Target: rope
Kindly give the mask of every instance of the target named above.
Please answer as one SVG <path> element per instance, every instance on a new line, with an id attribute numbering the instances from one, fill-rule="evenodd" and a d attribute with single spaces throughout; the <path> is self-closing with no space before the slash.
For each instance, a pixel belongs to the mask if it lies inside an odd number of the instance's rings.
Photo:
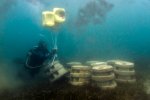
<path id="1" fill-rule="evenodd" d="M 54 47 L 56 50 L 57 48 L 57 38 L 58 36 L 56 32 L 55 36 Z"/>
<path id="2" fill-rule="evenodd" d="M 54 36 L 56 37 L 52 37 L 54 41 L 54 49 L 57 49 L 57 37 L 58 37 L 57 33 L 53 35 L 56 35 Z M 53 65 L 55 60 L 57 56 L 57 55 L 56 53 L 53 57 L 52 61 L 50 65 L 51 67 Z M 55 38 L 55 41 L 54 39 Z"/>
<path id="3" fill-rule="evenodd" d="M 52 46 L 54 46 L 54 40 L 53 33 L 49 33 L 51 34 Z"/>

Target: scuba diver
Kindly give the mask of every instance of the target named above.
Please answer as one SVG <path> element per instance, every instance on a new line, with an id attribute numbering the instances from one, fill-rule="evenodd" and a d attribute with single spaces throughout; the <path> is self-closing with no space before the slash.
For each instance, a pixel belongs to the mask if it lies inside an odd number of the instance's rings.
<path id="1" fill-rule="evenodd" d="M 45 41 L 41 40 L 40 40 L 38 44 L 39 45 L 34 47 L 30 50 L 28 51 L 30 52 L 28 52 L 25 64 L 25 66 L 28 70 L 29 68 L 30 75 L 33 77 L 40 72 L 40 69 L 45 66 L 45 62 L 48 60 L 51 60 L 53 58 L 57 51 L 57 48 L 52 49 L 51 52 L 49 51 L 47 45 Z"/>

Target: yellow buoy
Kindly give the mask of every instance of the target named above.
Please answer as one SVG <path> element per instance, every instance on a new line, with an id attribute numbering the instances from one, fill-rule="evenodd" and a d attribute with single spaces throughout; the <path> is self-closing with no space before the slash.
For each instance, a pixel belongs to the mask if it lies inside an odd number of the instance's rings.
<path id="1" fill-rule="evenodd" d="M 63 8 L 54 8 L 53 11 L 55 19 L 55 22 L 58 23 L 63 23 L 65 20 L 65 9 Z"/>
<path id="2" fill-rule="evenodd" d="M 56 26 L 55 25 L 55 20 L 54 13 L 49 11 L 46 11 L 42 12 L 42 14 L 43 26 L 50 27 Z"/>

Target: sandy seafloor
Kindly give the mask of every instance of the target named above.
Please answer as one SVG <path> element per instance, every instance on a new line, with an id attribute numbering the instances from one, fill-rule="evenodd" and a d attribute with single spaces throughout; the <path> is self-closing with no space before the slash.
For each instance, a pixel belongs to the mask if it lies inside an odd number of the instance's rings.
<path id="1" fill-rule="evenodd" d="M 136 65 L 136 76 L 137 82 L 132 84 L 118 84 L 118 85 L 115 89 L 109 90 L 102 90 L 99 88 L 90 84 L 89 84 L 85 86 L 70 86 L 72 85 L 68 84 L 68 80 L 67 76 L 66 76 L 52 84 L 51 85 L 48 81 L 32 84 L 27 84 L 18 88 L 14 89 L 6 89 L 2 91 L 1 90 L 0 96 L 1 100 L 150 100 L 150 81 L 149 70 L 142 70 L 142 71 L 139 69 L 141 68 Z M 10 83 L 11 85 L 11 80 Z"/>

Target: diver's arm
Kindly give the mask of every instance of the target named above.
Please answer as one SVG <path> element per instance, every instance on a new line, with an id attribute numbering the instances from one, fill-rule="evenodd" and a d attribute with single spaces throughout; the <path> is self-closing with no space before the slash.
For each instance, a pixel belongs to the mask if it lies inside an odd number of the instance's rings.
<path id="1" fill-rule="evenodd" d="M 46 59 L 52 59 L 57 52 L 57 49 L 52 49 L 50 53 L 49 51 L 46 56 Z"/>
<path id="2" fill-rule="evenodd" d="M 49 54 L 49 59 L 51 59 L 56 53 L 57 55 L 57 49 L 54 48 L 54 50 L 53 48 Z"/>

